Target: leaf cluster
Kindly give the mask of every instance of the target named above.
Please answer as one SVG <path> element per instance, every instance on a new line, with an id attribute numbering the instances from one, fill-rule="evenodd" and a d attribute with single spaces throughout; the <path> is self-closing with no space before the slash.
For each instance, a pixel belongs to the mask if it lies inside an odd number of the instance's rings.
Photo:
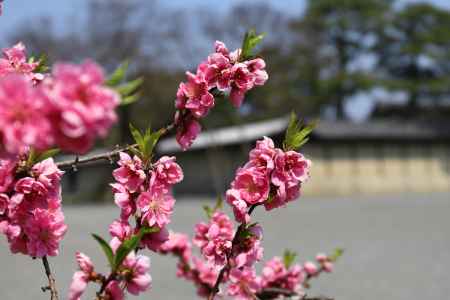
<path id="1" fill-rule="evenodd" d="M 292 112 L 291 115 L 287 130 L 286 131 L 285 138 L 283 143 L 283 147 L 285 151 L 292 150 L 297 150 L 306 143 L 309 139 L 309 135 L 313 130 L 316 126 L 316 121 L 306 125 L 303 125 L 301 120 L 299 120 L 294 112 Z"/>
<path id="2" fill-rule="evenodd" d="M 111 75 L 106 82 L 106 85 L 116 90 L 120 94 L 121 98 L 121 105 L 127 105 L 132 103 L 138 100 L 141 96 L 141 89 L 144 79 L 141 77 L 128 81 L 126 81 L 126 74 L 128 70 L 129 65 L 128 60 L 119 65 L 116 69 Z"/>
<path id="3" fill-rule="evenodd" d="M 127 256 L 131 252 L 137 249 L 142 238 L 147 234 L 156 232 L 160 231 L 158 227 L 141 227 L 137 234 L 133 235 L 121 243 L 115 254 L 110 246 L 103 238 L 96 234 L 92 234 L 93 238 L 98 242 L 106 257 L 111 268 L 112 273 L 116 272 L 121 265 L 123 261 Z"/>

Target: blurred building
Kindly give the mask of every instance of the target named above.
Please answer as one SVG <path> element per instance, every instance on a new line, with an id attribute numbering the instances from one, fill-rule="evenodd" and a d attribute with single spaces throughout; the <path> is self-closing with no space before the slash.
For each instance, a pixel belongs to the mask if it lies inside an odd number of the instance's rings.
<path id="1" fill-rule="evenodd" d="M 360 124 L 343 121 L 321 121 L 313 133 L 309 142 L 302 148 L 302 152 L 313 161 L 310 181 L 305 186 L 304 193 L 308 195 L 341 195 L 416 192 L 441 192 L 450 191 L 450 124 L 433 124 L 414 121 L 372 121 Z M 262 136 L 269 136 L 279 143 L 283 141 L 283 135 L 288 123 L 288 117 L 267 121 L 206 131 L 200 135 L 190 150 L 181 153 L 174 138 L 164 139 L 159 145 L 158 150 L 159 154 L 175 154 L 185 173 L 185 180 L 176 187 L 176 192 L 184 194 L 211 193 L 223 193 L 228 187 L 234 176 L 234 171 L 247 160 L 248 151 L 253 147 L 254 141 Z"/>

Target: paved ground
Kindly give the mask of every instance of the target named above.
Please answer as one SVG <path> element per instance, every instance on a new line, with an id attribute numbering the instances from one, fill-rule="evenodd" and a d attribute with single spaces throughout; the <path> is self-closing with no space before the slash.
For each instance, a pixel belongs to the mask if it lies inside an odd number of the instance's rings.
<path id="1" fill-rule="evenodd" d="M 394 299 L 398 300 L 425 299 L 448 299 L 450 292 L 449 276 L 450 262 L 450 194 L 437 195 L 385 196 L 379 198 L 329 199 L 308 198 L 291 204 L 288 208 L 265 214 L 259 209 L 254 217 L 264 225 L 265 233 L 266 259 L 282 252 L 285 247 L 298 250 L 301 258 L 311 258 L 318 251 L 327 251 L 339 246 L 346 248 L 346 253 L 336 267 L 335 273 L 327 275 L 315 282 L 311 294 L 322 294 L 345 300 L 367 300 Z M 81 249 L 93 258 L 97 265 L 106 265 L 97 246 L 87 233 L 94 232 L 105 234 L 108 223 L 117 213 L 117 208 L 110 206 L 73 206 L 64 208 L 70 229 L 62 245 L 62 255 L 50 262 L 57 276 L 58 284 L 65 294 L 75 267 L 73 255 L 76 249 Z M 0 243 L 0 300 L 35 299 L 49 299 L 38 289 L 45 281 L 40 263 L 20 255 L 10 256 L 2 237 Z M 175 279 L 175 263 L 171 258 L 152 255 L 152 275 L 155 283 L 152 292 L 138 299 L 196 299 L 194 289 L 187 283 Z M 200 205 L 203 201 L 185 201 L 181 199 L 177 204 L 172 229 L 192 232 L 193 222 L 203 214 Z"/>

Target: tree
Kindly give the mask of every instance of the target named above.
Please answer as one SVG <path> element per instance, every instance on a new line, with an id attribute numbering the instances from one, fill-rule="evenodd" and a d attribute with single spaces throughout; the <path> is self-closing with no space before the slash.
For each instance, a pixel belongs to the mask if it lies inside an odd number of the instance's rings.
<path id="1" fill-rule="evenodd" d="M 390 26 L 386 26 L 383 38 L 385 42 L 379 50 L 380 56 L 379 66 L 385 70 L 387 75 L 383 84 L 391 89 L 398 89 L 406 91 L 408 95 L 408 109 L 410 114 L 415 114 L 421 100 L 431 100 L 433 104 L 439 103 L 443 96 L 448 95 L 450 91 L 450 12 L 436 7 L 430 4 L 417 3 L 408 5 L 395 14 Z"/>
<path id="2" fill-rule="evenodd" d="M 304 18 L 294 24 L 294 30 L 302 37 L 299 41 L 305 42 L 295 50 L 306 63 L 303 73 L 300 77 L 309 80 L 309 88 L 312 93 L 318 93 L 318 100 L 322 102 L 329 101 L 335 106 L 337 118 L 344 118 L 344 103 L 346 98 L 360 89 L 366 89 L 375 83 L 375 78 L 366 71 L 354 67 L 355 61 L 373 53 L 379 39 L 379 35 L 387 13 L 391 9 L 391 0 L 347 0 L 338 2 L 331 0 L 309 0 Z"/>

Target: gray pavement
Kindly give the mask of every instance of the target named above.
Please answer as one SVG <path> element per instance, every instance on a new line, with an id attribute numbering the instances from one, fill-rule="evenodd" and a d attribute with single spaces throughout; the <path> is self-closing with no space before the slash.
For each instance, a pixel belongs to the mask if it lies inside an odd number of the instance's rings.
<path id="1" fill-rule="evenodd" d="M 281 253 L 285 247 L 299 251 L 301 260 L 311 258 L 319 251 L 330 251 L 337 246 L 346 248 L 345 254 L 337 264 L 335 272 L 324 276 L 313 283 L 312 295 L 322 294 L 344 300 L 417 299 L 449 299 L 450 295 L 450 194 L 435 194 L 431 195 L 405 195 L 333 199 L 304 198 L 284 208 L 266 214 L 262 209 L 257 209 L 254 219 L 262 223 L 265 231 L 264 242 L 266 259 Z M 69 226 L 69 230 L 62 244 L 62 254 L 50 261 L 64 300 L 72 274 L 75 269 L 74 253 L 78 248 L 90 256 L 97 266 L 106 268 L 106 263 L 98 247 L 88 233 L 94 232 L 106 235 L 108 223 L 119 213 L 114 206 L 69 206 L 64 209 Z M 49 299 L 48 295 L 41 292 L 39 287 L 46 283 L 40 261 L 34 261 L 22 255 L 10 255 L 3 236 L 0 240 L 0 300 L 35 299 Z M 153 290 L 142 297 L 129 297 L 129 299 L 196 299 L 194 289 L 189 283 L 175 279 L 175 259 L 152 255 Z M 194 221 L 204 216 L 201 206 L 207 199 L 185 199 L 178 200 L 171 228 L 192 234 Z M 84 299 L 92 299 L 92 289 Z"/>

